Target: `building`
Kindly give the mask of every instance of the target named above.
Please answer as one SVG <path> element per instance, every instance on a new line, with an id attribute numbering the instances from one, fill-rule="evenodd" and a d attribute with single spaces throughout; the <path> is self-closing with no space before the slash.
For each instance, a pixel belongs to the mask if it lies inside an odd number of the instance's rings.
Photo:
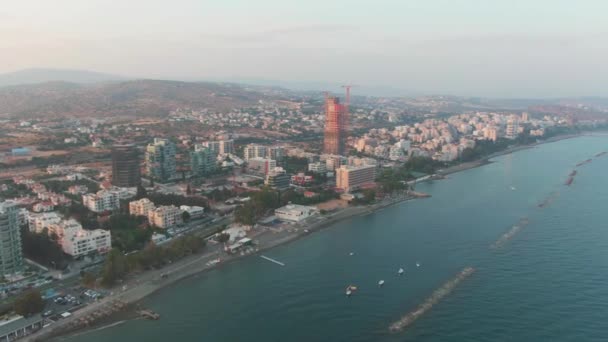
<path id="1" fill-rule="evenodd" d="M 282 167 L 275 167 L 267 173 L 265 181 L 265 185 L 278 190 L 283 190 L 289 188 L 291 179 L 289 175 L 285 171 Z"/>
<path id="2" fill-rule="evenodd" d="M 191 169 L 192 175 L 196 177 L 206 175 L 212 172 L 216 169 L 216 154 L 209 148 L 202 145 L 195 145 L 195 150 L 190 152 L 190 157 Z"/>
<path id="3" fill-rule="evenodd" d="M 62 248 L 65 253 L 75 258 L 93 253 L 97 253 L 102 254 L 108 252 L 111 248 L 111 232 L 103 229 L 87 230 L 83 229 L 82 226 L 73 220 L 68 220 L 64 226 L 64 228 L 61 240 Z"/>
<path id="4" fill-rule="evenodd" d="M 246 146 L 245 146 L 243 150 L 243 155 L 245 160 L 249 160 L 255 158 L 266 158 L 268 153 L 268 149 L 266 146 L 255 144 L 250 144 Z"/>
<path id="5" fill-rule="evenodd" d="M 276 167 L 276 161 L 271 159 L 261 158 L 253 158 L 248 161 L 248 165 L 247 167 L 250 172 L 258 173 L 261 174 L 266 175 L 272 170 Z"/>
<path id="6" fill-rule="evenodd" d="M 338 168 L 342 165 L 344 165 L 348 163 L 348 159 L 345 157 L 338 155 L 332 154 L 334 155 L 323 155 L 322 154 L 321 159 L 325 161 L 326 169 L 328 171 L 333 171 Z"/>
<path id="7" fill-rule="evenodd" d="M 337 169 L 336 170 L 336 188 L 341 189 L 346 192 L 349 192 L 357 189 L 364 185 L 373 183 L 375 179 L 375 173 L 376 167 L 371 165 L 365 166 L 352 166 L 344 165 Z"/>
<path id="8" fill-rule="evenodd" d="M 274 210 L 274 212 L 276 217 L 284 221 L 299 222 L 318 213 L 317 208 L 313 207 L 293 204 L 289 204 L 285 206 Z"/>
<path id="9" fill-rule="evenodd" d="M 346 110 L 344 105 L 340 104 L 339 98 L 335 97 L 327 97 L 325 104 L 325 112 L 324 149 L 324 153 L 331 154 L 341 155 L 345 153 L 346 130 Z"/>
<path id="10" fill-rule="evenodd" d="M 517 117 L 513 116 L 508 119 L 506 129 L 506 137 L 509 139 L 516 139 L 519 133 L 519 121 Z"/>
<path id="11" fill-rule="evenodd" d="M 202 146 L 207 147 L 214 153 L 217 155 L 222 155 L 229 154 L 234 152 L 234 141 L 232 140 L 221 140 L 217 141 L 207 141 L 202 143 Z"/>
<path id="12" fill-rule="evenodd" d="M 172 205 L 168 206 L 160 206 L 156 208 L 148 213 L 148 220 L 151 225 L 161 228 L 165 229 L 182 223 L 182 210 Z"/>
<path id="13" fill-rule="evenodd" d="M 131 144 L 126 145 L 115 145 L 112 149 L 112 185 L 119 187 L 135 187 L 141 184 L 140 166 L 139 154 L 135 146 Z"/>
<path id="14" fill-rule="evenodd" d="M 322 174 L 327 172 L 327 170 L 325 162 L 315 162 L 313 163 L 309 163 L 308 166 L 308 171 L 315 173 Z"/>
<path id="15" fill-rule="evenodd" d="M 147 198 L 143 198 L 135 201 L 131 201 L 129 204 L 129 211 L 130 215 L 137 216 L 148 216 L 148 213 L 156 208 L 154 203 L 152 202 Z"/>
<path id="16" fill-rule="evenodd" d="M 175 144 L 166 139 L 155 138 L 153 143 L 149 144 L 146 149 L 145 158 L 145 164 L 146 174 L 151 178 L 163 182 L 167 182 L 175 178 L 176 172 L 176 162 L 175 158 L 176 150 Z"/>
<path id="17" fill-rule="evenodd" d="M 5 201 L 0 203 L 0 275 L 7 276 L 21 272 L 23 268 L 23 262 L 22 247 L 19 223 L 18 222 L 19 209 L 14 201 Z"/>
<path id="18" fill-rule="evenodd" d="M 28 317 L 14 316 L 0 322 L 0 341 L 5 342 L 14 341 L 25 337 L 34 333 L 43 328 L 44 323 L 44 319 L 39 313 Z"/>
<path id="19" fill-rule="evenodd" d="M 201 218 L 204 214 L 204 207 L 196 206 L 181 205 L 179 208 L 183 211 L 181 212 L 187 212 L 190 216 L 191 219 Z"/>
<path id="20" fill-rule="evenodd" d="M 26 156 L 31 154 L 31 150 L 28 148 L 22 147 L 18 147 L 16 148 L 12 148 L 11 151 L 12 156 Z"/>
<path id="21" fill-rule="evenodd" d="M 50 212 L 46 213 L 39 213 L 35 214 L 31 212 L 28 217 L 28 227 L 31 232 L 41 233 L 45 229 L 49 229 L 50 225 L 58 224 L 63 219 L 55 212 Z"/>
<path id="22" fill-rule="evenodd" d="M 282 161 L 285 155 L 285 149 L 281 146 L 273 146 L 268 148 L 267 149 L 267 154 L 266 156 L 271 159 L 275 160 L 278 162 Z"/>
<path id="23" fill-rule="evenodd" d="M 86 194 L 82 196 L 83 204 L 92 211 L 97 213 L 119 209 L 120 205 L 120 197 L 118 192 L 105 190 L 101 190 L 94 194 Z"/>

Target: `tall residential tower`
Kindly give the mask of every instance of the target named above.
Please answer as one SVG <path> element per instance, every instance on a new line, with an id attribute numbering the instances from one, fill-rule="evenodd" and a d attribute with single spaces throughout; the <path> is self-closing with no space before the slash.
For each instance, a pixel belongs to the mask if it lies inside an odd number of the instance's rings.
<path id="1" fill-rule="evenodd" d="M 20 230 L 18 219 L 18 214 L 19 210 L 15 203 L 11 201 L 6 201 L 4 202 L 0 202 L 0 275 L 4 276 L 18 273 L 22 271 L 23 267 L 23 263 L 22 248 Z"/>
<path id="2" fill-rule="evenodd" d="M 139 185 L 141 181 L 140 176 L 140 164 L 138 152 L 134 145 L 128 144 L 130 145 L 115 145 L 112 149 L 112 184 L 118 187 L 135 187 Z"/>
<path id="3" fill-rule="evenodd" d="M 345 106 L 340 103 L 339 98 L 335 97 L 327 97 L 325 103 L 326 119 L 325 123 L 324 148 L 324 153 L 328 154 L 341 155 L 345 154 L 346 128 L 346 111 Z"/>
<path id="4" fill-rule="evenodd" d="M 155 138 L 153 143 L 151 143 L 146 147 L 145 162 L 146 174 L 151 178 L 162 182 L 166 182 L 175 178 L 176 172 L 176 162 L 175 158 L 176 150 L 175 144 L 166 139 Z"/>

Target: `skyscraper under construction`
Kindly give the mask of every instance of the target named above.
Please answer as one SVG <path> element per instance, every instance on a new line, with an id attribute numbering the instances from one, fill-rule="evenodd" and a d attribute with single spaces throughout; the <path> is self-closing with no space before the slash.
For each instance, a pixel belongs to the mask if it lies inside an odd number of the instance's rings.
<path id="1" fill-rule="evenodd" d="M 341 155 L 345 153 L 346 130 L 347 118 L 346 107 L 340 103 L 339 97 L 327 97 L 325 103 L 326 119 L 325 124 L 324 147 L 324 153 L 331 154 Z"/>

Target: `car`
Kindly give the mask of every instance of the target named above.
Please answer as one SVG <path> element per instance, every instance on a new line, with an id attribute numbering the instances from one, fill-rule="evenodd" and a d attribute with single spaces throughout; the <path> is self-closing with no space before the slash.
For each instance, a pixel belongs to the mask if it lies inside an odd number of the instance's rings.
<path id="1" fill-rule="evenodd" d="M 43 314 L 42 312 L 42 317 L 46 317 L 50 316 L 54 313 L 53 310 L 49 310 L 45 311 Z"/>

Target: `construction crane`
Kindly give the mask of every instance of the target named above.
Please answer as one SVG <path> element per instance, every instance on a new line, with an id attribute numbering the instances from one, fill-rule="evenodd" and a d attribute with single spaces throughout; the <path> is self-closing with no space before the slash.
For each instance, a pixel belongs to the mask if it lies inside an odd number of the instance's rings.
<path id="1" fill-rule="evenodd" d="M 350 126 L 350 109 L 349 111 L 350 103 L 350 91 L 352 87 L 356 87 L 358 85 L 346 84 L 348 85 L 343 85 L 340 87 L 345 88 L 346 92 L 345 102 L 344 107 L 344 122 L 342 123 L 344 131 L 348 134 L 348 130 Z"/>

